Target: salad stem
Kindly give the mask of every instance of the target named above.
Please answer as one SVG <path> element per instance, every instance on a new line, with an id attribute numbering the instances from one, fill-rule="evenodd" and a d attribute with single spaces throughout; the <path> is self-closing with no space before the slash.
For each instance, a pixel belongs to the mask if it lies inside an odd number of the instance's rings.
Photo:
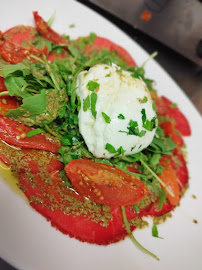
<path id="1" fill-rule="evenodd" d="M 145 60 L 141 66 L 143 69 L 144 67 L 151 59 L 155 58 L 158 54 L 158 52 L 156 51 L 154 52 Z"/>
<path id="2" fill-rule="evenodd" d="M 45 65 L 45 62 L 40 58 L 34 55 L 30 55 L 31 58 L 39 62 L 44 65 Z"/>
<path id="3" fill-rule="evenodd" d="M 60 135 L 59 134 L 55 132 L 50 128 L 49 127 L 48 125 L 45 125 L 45 129 L 51 134 L 56 137 L 60 138 Z"/>
<path id="4" fill-rule="evenodd" d="M 56 15 L 56 11 L 54 11 L 54 12 L 51 16 L 47 22 L 47 24 L 51 27 L 52 24 L 54 20 Z"/>
<path id="5" fill-rule="evenodd" d="M 9 92 L 8 91 L 4 91 L 0 93 L 0 96 L 8 96 L 9 94 Z"/>
<path id="6" fill-rule="evenodd" d="M 174 194 L 173 193 L 167 185 L 162 181 L 150 167 L 141 159 L 140 160 L 140 161 L 143 165 L 160 183 L 171 196 L 174 197 Z"/>
<path id="7" fill-rule="evenodd" d="M 142 250 L 157 260 L 159 260 L 159 258 L 154 254 L 142 246 L 135 238 L 131 231 L 130 227 L 126 214 L 125 210 L 125 206 L 121 206 L 122 213 L 123 219 L 126 229 L 127 232 L 131 240 Z"/>

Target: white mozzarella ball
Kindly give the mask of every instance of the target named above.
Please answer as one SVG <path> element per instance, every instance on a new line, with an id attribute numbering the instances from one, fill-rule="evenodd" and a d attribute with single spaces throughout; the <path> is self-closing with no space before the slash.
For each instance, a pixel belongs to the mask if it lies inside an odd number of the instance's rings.
<path id="1" fill-rule="evenodd" d="M 152 107 L 153 102 L 148 89 L 142 80 L 132 77 L 130 72 L 124 71 L 114 64 L 112 66 L 101 64 L 90 68 L 89 70 L 80 72 L 77 78 L 77 95 L 81 101 L 81 107 L 79 113 L 79 129 L 90 152 L 97 158 L 109 158 L 120 155 L 130 155 L 139 152 L 151 143 L 155 134 L 157 121 L 155 112 Z"/>

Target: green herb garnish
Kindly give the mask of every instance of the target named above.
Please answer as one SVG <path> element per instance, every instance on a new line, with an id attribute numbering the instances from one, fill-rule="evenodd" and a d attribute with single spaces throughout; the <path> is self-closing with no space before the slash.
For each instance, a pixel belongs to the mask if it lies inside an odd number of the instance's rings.
<path id="1" fill-rule="evenodd" d="M 146 103 L 148 100 L 148 99 L 145 95 L 142 99 L 138 98 L 138 100 L 142 105 L 142 103 Z"/>
<path id="2" fill-rule="evenodd" d="M 135 244 L 136 245 L 142 250 L 157 260 L 159 260 L 159 258 L 154 254 L 142 246 L 135 238 L 131 231 L 129 222 L 128 221 L 126 216 L 125 207 L 123 206 L 121 206 L 122 214 L 125 227 L 128 234 L 130 238 Z"/>
<path id="3" fill-rule="evenodd" d="M 83 111 L 86 112 L 90 107 L 90 96 L 88 95 L 84 101 L 83 104 Z"/>
<path id="4" fill-rule="evenodd" d="M 34 129 L 30 131 L 26 134 L 26 137 L 31 137 L 38 134 L 43 133 L 44 133 L 44 130 L 40 128 L 36 128 L 38 129 Z"/>
<path id="5" fill-rule="evenodd" d="M 110 144 L 108 142 L 105 147 L 106 150 L 111 153 L 116 153 L 116 149 L 114 148 L 115 147 Z"/>
<path id="6" fill-rule="evenodd" d="M 89 81 L 87 85 L 87 89 L 90 91 L 94 92 L 94 91 L 99 89 L 100 85 L 100 84 L 94 81 Z"/>
<path id="7" fill-rule="evenodd" d="M 124 119 L 126 118 L 122 115 L 124 114 L 120 114 L 119 113 L 118 118 L 123 120 Z"/>
<path id="8" fill-rule="evenodd" d="M 106 114 L 103 112 L 102 111 L 102 115 L 105 120 L 106 123 L 110 123 L 111 121 L 110 117 Z"/>

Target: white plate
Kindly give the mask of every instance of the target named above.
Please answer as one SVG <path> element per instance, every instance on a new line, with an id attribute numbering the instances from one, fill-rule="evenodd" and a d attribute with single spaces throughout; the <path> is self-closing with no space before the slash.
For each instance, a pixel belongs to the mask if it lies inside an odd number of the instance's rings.
<path id="1" fill-rule="evenodd" d="M 143 270 L 147 269 L 154 270 L 168 270 L 172 269 L 195 270 L 202 270 L 202 209 L 202 197 L 200 193 L 202 189 L 201 175 L 202 155 L 202 121 L 199 114 L 188 99 L 176 84 L 158 64 L 152 60 L 146 66 L 147 76 L 156 80 L 156 86 L 160 94 L 164 94 L 174 102 L 178 103 L 180 108 L 189 119 L 192 130 L 192 136 L 186 139 L 188 154 L 190 178 L 190 187 L 180 205 L 173 214 L 173 218 L 159 226 L 159 233 L 164 239 L 157 239 L 151 236 L 151 227 L 144 230 L 135 231 L 136 238 L 146 247 L 160 257 L 159 262 L 139 250 L 129 239 L 107 246 L 99 246 L 82 243 L 63 234 L 54 229 L 44 218 L 30 207 L 23 198 L 14 193 L 1 179 L 0 184 L 0 256 L 16 267 L 23 270 L 93 270 L 101 270 L 105 269 L 116 270 Z M 127 49 L 140 65 L 147 58 L 147 54 L 139 46 L 120 30 L 97 14 L 77 2 L 64 0 L 45 1 L 39 0 L 29 1 L 23 0 L 19 1 L 6 0 L 3 4 L 0 20 L 1 31 L 18 24 L 33 24 L 32 11 L 37 10 L 47 20 L 55 10 L 57 15 L 53 26 L 58 32 L 68 34 L 72 37 L 86 35 L 90 32 L 95 32 L 99 35 L 109 38 Z M 74 28 L 67 27 L 73 23 L 77 26 Z M 192 199 L 192 194 L 196 195 L 197 199 Z M 198 224 L 192 223 L 193 219 L 197 220 Z"/>

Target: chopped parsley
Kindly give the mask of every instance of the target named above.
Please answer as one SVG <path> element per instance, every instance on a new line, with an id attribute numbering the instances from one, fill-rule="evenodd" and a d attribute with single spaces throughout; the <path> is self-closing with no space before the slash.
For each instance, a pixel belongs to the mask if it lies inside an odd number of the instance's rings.
<path id="1" fill-rule="evenodd" d="M 106 114 L 107 113 L 102 112 L 102 115 L 105 120 L 106 123 L 110 123 L 111 121 L 110 117 Z"/>
<path id="2" fill-rule="evenodd" d="M 96 109 L 97 95 L 96 93 L 92 93 L 91 96 L 91 111 L 94 118 L 96 118 L 97 113 Z"/>
<path id="3" fill-rule="evenodd" d="M 115 157 L 119 156 L 120 155 L 124 155 L 125 151 L 126 152 L 121 145 L 117 150 L 116 153 Z"/>
<path id="4" fill-rule="evenodd" d="M 131 148 L 131 153 L 135 148 L 136 146 L 132 147 Z"/>
<path id="5" fill-rule="evenodd" d="M 106 150 L 111 153 L 115 154 L 115 157 L 122 155 L 124 155 L 125 151 L 126 152 L 121 145 L 116 151 L 115 147 L 108 143 L 107 143 L 105 147 Z"/>
<path id="6" fill-rule="evenodd" d="M 145 109 L 143 109 L 141 110 L 142 118 L 142 123 L 144 124 L 146 121 L 146 116 Z"/>
<path id="7" fill-rule="evenodd" d="M 75 24 L 71 24 L 70 23 L 69 28 L 75 28 Z"/>
<path id="8" fill-rule="evenodd" d="M 106 150 L 111 153 L 116 153 L 116 151 L 115 147 L 108 143 L 107 143 L 105 147 Z"/>
<path id="9" fill-rule="evenodd" d="M 83 111 L 86 112 L 90 107 L 90 96 L 88 95 L 84 101 L 83 104 Z"/>
<path id="10" fill-rule="evenodd" d="M 95 119 L 97 114 L 96 108 L 97 96 L 97 94 L 96 93 L 92 93 L 92 94 L 87 96 L 83 103 L 83 111 L 85 112 L 89 109 L 91 109 L 92 114 Z M 79 100 L 78 102 L 78 107 L 79 105 Z"/>
<path id="11" fill-rule="evenodd" d="M 156 127 L 156 117 L 153 117 L 151 121 L 147 119 L 145 111 L 145 109 L 143 109 L 141 110 L 142 116 L 142 121 L 143 125 L 142 125 L 146 130 L 151 131 Z"/>
<path id="12" fill-rule="evenodd" d="M 119 130 L 121 131 L 118 132 L 122 132 L 127 134 L 128 135 L 134 135 L 139 137 L 143 137 L 146 133 L 147 132 L 143 130 L 139 131 L 138 125 L 137 121 L 130 120 L 129 124 L 127 128 L 129 130 L 128 132 L 124 131 Z"/>
<path id="13" fill-rule="evenodd" d="M 93 92 L 99 89 L 100 84 L 94 81 L 89 81 L 86 87 L 87 87 L 88 90 Z"/>
<path id="14" fill-rule="evenodd" d="M 118 117 L 118 118 L 124 120 L 122 119 L 126 119 L 125 118 L 123 114 L 119 114 Z"/>
<path id="15" fill-rule="evenodd" d="M 158 230 L 156 224 L 154 224 L 152 228 L 152 236 L 157 237 L 158 237 Z"/>
<path id="16" fill-rule="evenodd" d="M 148 100 L 148 99 L 145 95 L 142 99 L 138 98 L 138 100 L 142 105 L 142 103 L 146 103 Z"/>

